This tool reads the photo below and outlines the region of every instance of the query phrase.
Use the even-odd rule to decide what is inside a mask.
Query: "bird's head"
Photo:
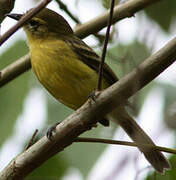
[[[58,37],[67,36],[74,33],[72,29],[65,19],[62,16],[55,12],[47,8],[42,9],[37,15],[27,22],[25,24],[23,27],[27,35],[28,39],[33,38],[37,39],[46,38]],[[21,19],[24,14],[7,14],[7,16],[18,21],[19,20]]]

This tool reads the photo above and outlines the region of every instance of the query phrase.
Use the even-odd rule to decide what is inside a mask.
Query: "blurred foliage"
[[[47,120],[49,125],[52,125],[63,120],[64,119],[74,111],[69,108],[65,106],[59,102],[53,97],[50,95],[48,95],[47,98],[47,107],[48,115]]]
[[[157,83],[158,87],[162,89],[163,91],[164,104],[163,108],[164,120],[166,124],[170,129],[175,130],[176,128],[176,92],[175,94],[176,90],[176,86],[170,84],[164,83]]]
[[[102,2],[103,6],[107,9],[109,9],[111,4],[111,0],[102,0]],[[115,0],[115,5],[118,5],[119,1],[120,0]]]
[[[145,44],[140,42],[136,39],[135,41],[130,44],[126,45],[120,44],[114,46],[108,51],[107,56],[106,62],[109,64],[116,73],[118,77],[121,77],[128,73],[133,69],[136,67],[151,54],[150,50],[147,48]]]
[[[172,23],[174,23],[176,16],[176,1],[174,0],[168,0],[164,1],[160,0],[162,1],[158,1],[158,3],[154,3],[154,4],[148,7],[144,10],[149,17],[153,20],[159,24],[164,31],[169,32],[169,28],[170,28]]]
[[[23,103],[25,98],[28,93],[29,89],[28,85],[30,72],[28,72],[23,75],[12,81],[0,89],[0,115],[1,119],[0,124],[0,147],[2,144],[12,133],[14,126],[19,115],[22,112],[23,108]],[[0,69],[2,69],[9,64],[13,62],[19,58],[27,53],[28,49],[25,44],[24,41],[18,41],[13,44],[13,46],[8,49],[1,55],[0,56]]]
[[[68,167],[69,163],[69,160],[68,163],[66,157],[64,157],[61,153],[57,156],[55,156],[51,158],[41,166],[35,170],[28,176],[24,179],[27,180],[49,180],[60,179],[64,174]]]
[[[175,131],[176,129],[176,102],[176,98],[172,100],[175,100],[174,102],[171,102],[173,103],[167,106],[165,106],[165,107],[164,111],[165,109],[164,118],[165,122],[169,128]]]
[[[114,46],[108,51],[106,61],[112,68],[115,73],[116,71],[116,73],[119,78],[124,76],[124,75],[128,73],[136,67],[143,61],[148,57],[151,55],[151,50],[149,50],[145,44],[145,43],[140,42],[136,39],[135,41],[130,44],[126,45],[119,44],[115,46]],[[131,98],[132,107],[134,115],[137,115],[144,102],[145,99],[153,85],[153,81],[146,86],[139,92]],[[135,85],[138,86],[138,84]]]
[[[75,167],[79,169],[83,176],[86,177],[90,172],[93,166],[101,156],[107,146],[108,145],[104,145],[96,143],[73,143],[72,146],[69,147],[64,150],[64,152],[62,152],[69,160],[69,164],[71,167]],[[100,136],[102,128],[100,124],[99,127],[93,130],[82,135],[83,137],[87,136],[88,137],[92,137],[96,138],[100,137],[103,138],[103,136]]]

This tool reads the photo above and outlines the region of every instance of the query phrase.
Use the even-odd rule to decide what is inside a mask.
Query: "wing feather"
[[[97,72],[98,72],[98,70],[100,62],[100,58],[88,45],[78,38],[74,36],[75,37],[73,37],[69,39],[65,40],[66,42],[78,56],[81,61],[82,61],[91,68]],[[104,64],[103,71],[105,79],[107,80],[110,85],[111,85],[117,81],[118,81],[118,79],[117,77],[111,69],[107,64]]]

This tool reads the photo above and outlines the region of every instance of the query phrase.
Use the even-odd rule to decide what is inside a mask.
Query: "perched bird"
[[[37,77],[41,83],[58,101],[75,110],[79,108],[87,99],[90,94],[95,88],[97,86],[98,76],[98,70],[100,59],[98,55],[93,50],[74,34],[73,30],[67,22],[62,16],[51,10],[45,8],[23,26],[24,30],[27,35],[28,44],[30,49],[32,69],[33,69]],[[155,145],[148,135],[140,127],[130,115],[126,112],[125,107],[119,106],[99,122],[107,127],[109,123],[108,117],[112,119],[120,125],[137,145],[140,150],[153,167],[160,173],[164,173],[165,169],[169,169],[170,165],[168,161],[161,152],[151,147],[144,147],[139,144],[141,143],[146,144]],[[119,80],[109,67],[105,63],[104,67],[103,80],[102,85],[104,89]],[[23,14],[8,14],[8,16],[19,21]]]

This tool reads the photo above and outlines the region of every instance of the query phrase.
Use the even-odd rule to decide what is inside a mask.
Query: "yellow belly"
[[[73,109],[79,108],[87,99],[91,92],[95,89],[97,85],[98,77],[97,73],[77,58],[74,53],[70,53],[70,47],[66,44],[61,41],[57,41],[57,45],[57,49],[54,48],[56,45],[51,43],[50,44],[46,43],[42,43],[37,46],[40,46],[40,51],[35,48],[36,47],[31,47],[31,60],[32,66],[39,80],[46,89],[58,100],[67,106]],[[105,82],[103,87],[107,86]]]

